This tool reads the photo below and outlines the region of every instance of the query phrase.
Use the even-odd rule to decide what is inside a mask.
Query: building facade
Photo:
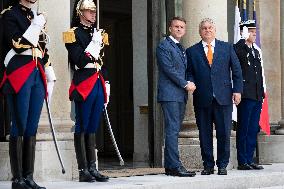
[[[198,30],[198,24],[202,18],[209,17],[215,21],[217,28],[217,39],[233,42],[233,33],[235,0],[213,0],[207,1],[185,0],[122,0],[118,1],[108,0],[100,0],[100,27],[105,29],[110,35],[110,46],[106,48],[104,62],[110,71],[111,90],[110,103],[108,107],[112,126],[119,147],[123,156],[129,165],[138,167],[143,166],[161,167],[163,160],[163,122],[161,109],[156,100],[157,76],[157,69],[155,51],[157,45],[167,33],[168,22],[171,17],[176,15],[183,16],[187,21],[187,33],[182,42],[184,46],[188,47],[200,41]],[[38,135],[36,174],[40,179],[49,174],[48,180],[65,179],[72,179],[76,177],[76,165],[72,139],[72,133],[74,122],[73,104],[68,100],[68,90],[71,79],[69,70],[67,53],[62,40],[62,33],[70,28],[70,21],[75,0],[63,0],[57,1],[39,0],[39,9],[48,13],[47,29],[51,39],[49,50],[51,58],[57,77],[52,100],[51,109],[63,158],[67,167],[67,176],[59,176],[56,156],[52,142],[46,110],[43,108]],[[259,146],[258,155],[261,163],[284,162],[284,150],[279,150],[279,146],[284,143],[284,76],[284,14],[284,2],[279,0],[268,1],[264,0],[256,0],[256,7],[259,22],[265,74],[269,96],[269,109],[272,134],[270,137],[260,135],[259,140]],[[183,160],[187,159],[186,166],[190,168],[200,168],[200,153],[197,127],[196,129],[191,96],[190,94],[183,126],[180,136],[180,150]],[[118,163],[107,129],[102,122],[102,126],[98,132],[97,141],[100,161]],[[4,171],[9,170],[8,151],[8,145],[0,145],[0,174],[2,181],[10,178]],[[248,10],[252,9],[252,1],[248,1]],[[276,154],[276,158],[267,157],[271,153]],[[50,161],[55,164],[50,172]]]

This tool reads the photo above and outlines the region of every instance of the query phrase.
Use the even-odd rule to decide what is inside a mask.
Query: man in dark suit
[[[230,153],[230,141],[232,110],[232,99],[237,104],[240,102],[242,89],[243,89],[241,67],[232,45],[228,43],[215,39],[216,32],[216,28],[213,20],[209,18],[204,18],[199,25],[199,32],[202,39],[200,42],[187,49],[186,52],[188,64],[187,74],[188,78],[187,80],[192,82],[196,85],[196,90],[192,89],[193,95],[193,102],[197,126],[198,126],[201,151],[204,169],[201,173],[203,175],[207,175],[214,174],[214,169],[215,163],[213,155],[213,123],[215,124],[217,143],[217,159],[216,163],[218,167],[218,175],[227,175],[226,167],[228,165]]]
[[[242,33],[242,38],[234,46],[241,65],[242,72],[243,76],[243,82],[244,88],[242,96],[242,102],[237,106],[238,112],[238,123],[236,141],[237,139],[237,149],[238,169],[240,170],[263,169],[263,167],[253,162],[253,158],[254,152],[256,147],[257,135],[260,129],[259,124],[261,110],[262,106],[262,102],[265,96],[264,93],[263,77],[261,61],[260,49],[255,45],[256,35],[256,27],[255,20],[248,20],[240,24],[240,28]]]
[[[186,103],[187,101],[189,89],[194,87],[192,83],[188,83],[186,79],[186,70],[187,64],[184,50],[179,42],[185,33],[186,22],[183,18],[175,17],[170,21],[169,28],[170,36],[168,37],[159,44],[156,51],[159,72],[158,87],[158,95],[157,97],[158,101],[161,105],[163,111],[165,127],[165,139],[164,160],[164,164],[166,175],[185,177],[195,176],[195,172],[190,172],[185,169],[179,159],[178,142],[179,131],[184,117]]]

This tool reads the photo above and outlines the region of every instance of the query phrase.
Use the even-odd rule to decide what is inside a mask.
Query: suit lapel
[[[180,52],[182,51],[177,47],[175,47],[178,53],[181,57],[182,61],[185,62],[185,57],[183,53],[184,52]],[[176,46],[176,45],[175,44],[175,46]]]
[[[183,62],[184,64],[185,62],[185,56],[184,55],[175,43],[176,42],[172,41],[168,36],[167,39],[171,45],[175,48],[176,52],[180,55]]]
[[[202,42],[201,40],[198,45],[199,50],[197,51],[199,52],[201,57],[202,57],[204,61],[203,62],[206,66],[210,67],[205,53]]]
[[[217,61],[216,61],[218,57],[218,55],[221,53],[219,52],[221,48],[220,47],[219,41],[216,39],[215,40],[215,44],[213,56],[212,66],[215,66],[213,65],[217,66],[217,62],[216,64]]]

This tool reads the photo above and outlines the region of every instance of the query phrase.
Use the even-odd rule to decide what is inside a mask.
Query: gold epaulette
[[[74,27],[65,32],[63,32],[63,42],[66,43],[72,43],[76,42],[75,32],[74,34],[74,32],[77,27]]]
[[[109,37],[108,33],[104,32],[103,34],[102,32],[102,37],[103,39],[102,40],[104,45],[109,45]]]
[[[3,10],[3,12],[2,10],[0,14],[2,15],[7,11],[11,10],[12,6],[9,6],[9,7]]]

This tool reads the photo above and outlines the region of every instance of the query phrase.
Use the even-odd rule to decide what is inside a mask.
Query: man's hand
[[[237,105],[241,102],[241,93],[233,93],[233,97],[232,98],[234,103]]]
[[[243,28],[243,30],[241,36],[241,38],[247,40],[249,38],[250,34],[248,31],[248,29],[245,25]]]
[[[107,102],[103,105],[105,105],[106,108],[109,102],[110,90],[110,85],[108,81],[105,82],[105,83],[107,98]]]
[[[92,40],[94,43],[98,43],[100,46],[102,43],[102,30],[101,29],[97,31],[95,28],[93,35]]]
[[[188,85],[187,83],[185,90],[186,89],[188,92],[193,93],[196,88],[195,84],[192,82],[188,81]]]
[[[42,29],[44,26],[46,22],[46,20],[43,14],[39,14],[39,15],[34,11],[33,10],[34,17],[32,21],[32,23],[38,26]]]

